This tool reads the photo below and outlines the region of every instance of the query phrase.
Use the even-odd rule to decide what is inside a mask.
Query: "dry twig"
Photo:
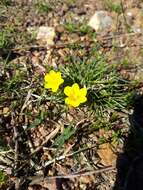
[[[64,179],[75,178],[83,176],[87,176],[97,174],[104,172],[109,172],[115,170],[115,166],[108,166],[108,167],[96,170],[84,172],[85,173],[75,173],[67,175],[56,176],[46,177],[45,178],[42,176],[34,176],[29,178],[29,180],[32,180],[30,184],[31,185],[37,184],[42,182],[45,181],[55,179]]]
[[[70,154],[60,156],[48,161],[45,163],[45,167],[46,167],[51,164],[55,162],[56,161],[60,161],[64,159],[72,156],[84,151],[86,151],[94,148],[98,146],[96,145],[95,145],[91,147],[87,147],[74,152]]]

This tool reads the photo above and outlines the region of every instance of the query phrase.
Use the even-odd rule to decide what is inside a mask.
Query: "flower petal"
[[[65,97],[65,103],[68,104],[70,103],[69,100],[68,96],[66,99]]]
[[[49,73],[49,75],[53,75],[57,73],[53,70],[52,69]]]
[[[46,74],[44,78],[45,82],[44,86],[46,89],[51,88],[53,92],[56,92],[58,90],[60,83],[61,85],[64,81],[61,76],[61,73],[60,72],[56,72],[53,70],[50,71],[50,72]]]
[[[60,77],[59,84],[59,85],[63,83],[65,81],[61,78]]]
[[[79,101],[74,101],[72,104],[73,107],[78,107],[80,105]]]
[[[44,88],[47,89],[51,88],[51,86],[49,85],[50,84],[45,82],[44,84]]]
[[[70,96],[72,88],[73,87],[67,86],[64,88],[64,94],[68,96]]]
[[[74,101],[69,98],[65,98],[65,103],[69,105],[74,107],[78,107],[80,103],[78,101]]]
[[[81,96],[79,100],[81,104],[82,103],[83,103],[87,101],[87,99],[88,98],[84,97]]]
[[[61,78],[61,73],[59,72],[57,72],[56,75],[58,78]]]
[[[87,94],[87,90],[84,86],[84,88],[81,88],[80,91],[80,96],[86,96]]]
[[[74,93],[78,93],[79,89],[79,85],[76,83],[75,82],[72,86],[73,91]]]
[[[50,75],[48,74],[47,73],[44,77],[45,82],[48,82],[50,78]]]
[[[57,92],[57,91],[59,87],[60,86],[53,86],[52,88],[52,92]]]

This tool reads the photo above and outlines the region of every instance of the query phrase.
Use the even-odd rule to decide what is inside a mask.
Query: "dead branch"
[[[70,154],[60,156],[48,161],[45,163],[45,167],[46,167],[51,164],[57,161],[60,161],[64,159],[72,156],[84,151],[86,151],[94,148],[98,146],[96,145],[95,145],[91,147],[87,147],[74,152]]]
[[[75,173],[67,175],[56,176],[46,177],[45,178],[42,176],[34,176],[29,178],[29,180],[31,180],[33,181],[29,184],[32,185],[37,184],[43,182],[43,181],[47,181],[48,179],[48,181],[54,179],[64,179],[75,178],[83,176],[87,176],[97,174],[104,172],[109,172],[115,170],[115,166],[108,166],[108,167],[96,170],[84,172],[85,173]]]

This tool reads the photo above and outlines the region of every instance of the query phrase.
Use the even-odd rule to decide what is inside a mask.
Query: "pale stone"
[[[3,114],[7,114],[9,112],[9,108],[8,107],[4,107],[3,110]]]
[[[88,24],[88,25],[97,31],[99,31],[103,30],[112,26],[113,21],[111,17],[110,17],[106,11],[96,11],[95,13],[91,18]]]
[[[36,39],[44,43],[46,43],[46,45],[53,45],[54,44],[54,40],[53,42],[55,35],[55,29],[52,27],[42,26],[40,27],[39,28],[37,34],[37,35]]]
[[[132,17],[133,16],[132,12],[127,12],[127,16]]]

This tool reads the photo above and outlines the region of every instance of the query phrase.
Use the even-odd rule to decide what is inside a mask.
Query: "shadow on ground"
[[[129,134],[127,138],[124,143],[124,148],[123,153],[118,156],[117,165],[117,173],[115,185],[113,189],[114,190],[143,190],[143,96],[139,96],[141,97],[136,97],[132,107],[134,107],[133,114],[129,116],[130,125],[130,129]]]

